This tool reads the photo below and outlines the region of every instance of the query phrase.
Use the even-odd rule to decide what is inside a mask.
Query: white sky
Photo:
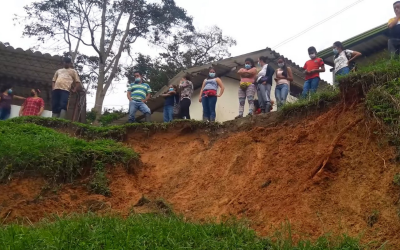
[[[215,25],[219,26],[225,34],[234,37],[237,41],[238,45],[230,50],[233,57],[269,47],[274,48],[274,46],[355,2],[357,0],[282,0],[278,1],[256,0],[249,1],[235,0],[175,0],[178,6],[185,8],[189,15],[193,16],[195,26],[200,29]],[[307,47],[314,46],[320,51],[330,46],[336,41],[345,40],[387,22],[390,18],[394,16],[393,5],[394,0],[365,0],[360,3],[287,44],[276,49],[276,51],[302,66],[308,58]],[[14,48],[19,47],[27,50],[34,45],[36,41],[22,38],[22,26],[14,26],[13,18],[15,14],[24,14],[23,7],[34,0],[18,0],[10,1],[2,0],[3,4],[0,10],[0,19],[1,27],[0,42],[9,42]],[[126,81],[122,80],[107,95],[104,103],[105,107],[127,108],[128,102],[125,96]],[[154,53],[154,49],[150,49],[145,42],[134,43],[133,51],[148,54]],[[94,98],[88,97],[88,109],[94,105]],[[331,82],[331,73],[325,73],[322,78]],[[46,53],[57,54],[51,51],[41,50]],[[49,42],[48,47],[55,43]]]

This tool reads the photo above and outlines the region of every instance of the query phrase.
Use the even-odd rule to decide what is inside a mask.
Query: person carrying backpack
[[[360,52],[349,50],[344,48],[343,44],[338,41],[333,44],[334,62],[334,72],[335,76],[345,75],[349,74],[351,70],[355,68],[355,65],[354,60],[362,55]]]
[[[257,83],[257,91],[259,103],[261,107],[261,112],[263,113],[267,113],[271,111],[272,109],[270,94],[272,86],[273,78],[274,73],[275,75],[275,71],[267,62],[268,58],[264,56],[261,56],[258,63],[261,68],[260,72],[258,72],[256,83]]]

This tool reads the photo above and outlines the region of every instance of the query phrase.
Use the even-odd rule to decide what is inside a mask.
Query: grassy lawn
[[[53,222],[45,221],[33,226],[9,225],[0,228],[0,244],[3,249],[23,250],[78,249],[84,250],[89,249],[189,249],[247,249],[251,250],[264,249],[301,250],[334,249],[340,250],[365,249],[360,246],[357,240],[344,236],[333,240],[328,237],[323,237],[312,244],[308,241],[303,241],[297,244],[292,244],[291,240],[282,238],[273,242],[267,239],[260,239],[253,231],[238,223],[229,223],[221,224],[211,223],[201,224],[187,223],[183,219],[173,216],[167,216],[151,214],[144,215],[133,215],[125,219],[117,217],[99,217],[94,215],[74,216],[67,218],[56,218]]]

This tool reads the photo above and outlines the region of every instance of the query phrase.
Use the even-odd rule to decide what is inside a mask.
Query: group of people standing
[[[72,60],[69,58],[63,58],[64,68],[57,70],[53,78],[52,85],[52,117],[59,118],[66,118],[70,93],[71,89],[75,92],[81,85],[79,77],[75,69],[73,69]],[[11,84],[6,84],[0,88],[0,120],[5,120],[9,118],[11,114],[11,107],[13,99],[25,100],[19,111],[19,116],[41,116],[44,111],[45,104],[44,100],[40,96],[41,93],[40,89],[31,89],[30,93],[30,97],[26,98],[14,94],[13,89]]]

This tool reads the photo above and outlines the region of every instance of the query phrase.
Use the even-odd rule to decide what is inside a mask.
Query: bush
[[[84,140],[71,137],[48,128],[43,127],[33,124],[22,124],[9,121],[0,121],[0,180],[10,179],[12,174],[18,172],[30,172],[42,175],[53,180],[67,180],[72,181],[77,176],[81,175],[84,167],[92,167],[95,162],[101,162],[105,164],[123,163],[127,166],[130,162],[139,160],[139,155],[132,150],[122,145],[111,140],[97,140],[90,142]]]
[[[262,250],[266,249],[307,250],[355,250],[363,249],[358,240],[344,235],[338,238],[326,236],[319,239],[314,243],[307,241],[301,241],[297,245],[286,239],[274,241],[259,238],[252,230],[237,222],[196,224],[186,222],[181,218],[174,216],[165,216],[152,214],[142,215],[132,215],[125,220],[119,217],[98,217],[90,214],[83,216],[74,216],[67,218],[58,218],[52,223],[45,221],[37,225],[28,227],[17,225],[4,226],[0,232],[0,243],[6,249],[23,250],[28,249],[32,250],[61,249],[77,249],[81,250],[92,249],[102,249],[106,250],[115,249],[237,249]]]

